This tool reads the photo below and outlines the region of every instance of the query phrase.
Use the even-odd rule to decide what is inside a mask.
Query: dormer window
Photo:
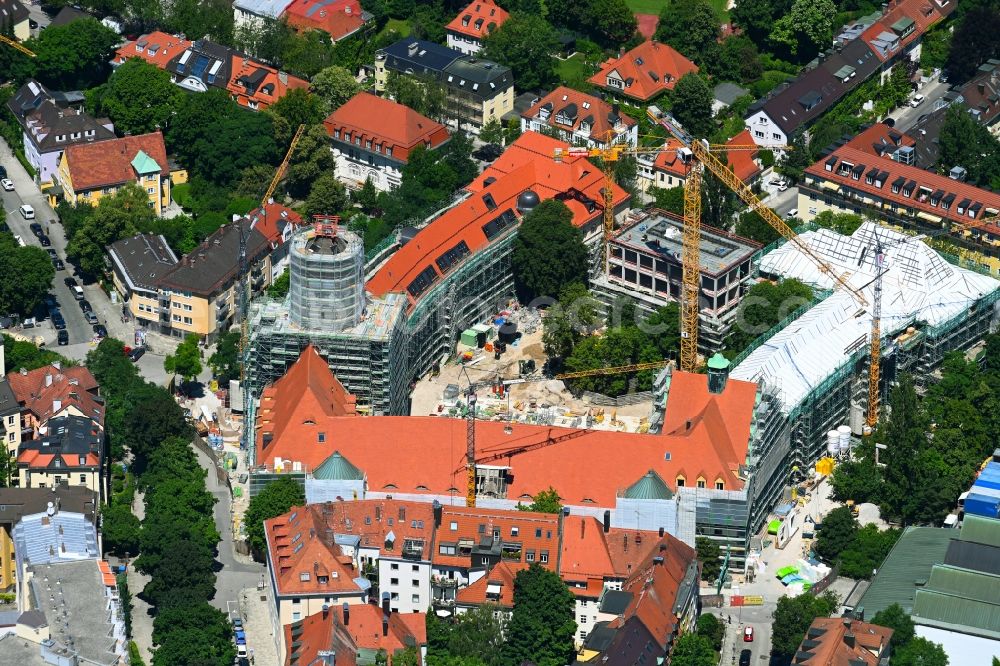
[[[59,142],[64,142],[66,139],[66,134],[56,135],[56,141]]]

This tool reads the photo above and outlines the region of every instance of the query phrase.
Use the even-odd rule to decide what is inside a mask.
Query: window
[[[153,182],[156,180],[157,176],[156,174],[146,175],[146,180],[149,182]]]
[[[772,133],[772,138],[775,140],[781,140],[781,135],[778,133]]]
[[[535,533],[535,537],[537,538],[541,538],[542,534],[542,530],[540,528],[536,528]]]
[[[500,538],[501,532],[499,528],[495,528],[493,531],[493,536],[494,540],[499,540]]]
[[[411,579],[411,587],[419,587],[420,583],[419,579]]]
[[[716,482],[715,486],[716,490],[724,490],[724,483],[721,481],[716,481]]]
[[[451,545],[445,545],[443,544],[439,546],[439,553],[443,555],[456,555],[456,550],[455,546]]]
[[[318,435],[318,442],[323,444],[326,440],[325,436],[325,432],[319,432]]]
[[[698,479],[697,482],[697,487],[700,488],[705,488],[706,484],[704,479]]]
[[[155,188],[151,187],[150,186],[147,190],[148,194],[154,194],[155,192]]]
[[[411,571],[416,572],[420,571],[419,570],[419,565],[412,565],[411,567]]]
[[[526,554],[526,561],[530,563],[535,561],[535,553],[533,550],[529,550]]]
[[[765,138],[765,134],[764,132],[759,130],[755,130],[755,136],[758,138]]]
[[[419,604],[420,602],[420,595],[416,594],[413,594],[411,600],[413,604]]]
[[[549,556],[548,551],[543,550],[540,554],[540,562],[544,564],[548,562],[548,558]]]
[[[399,579],[397,578],[391,578],[390,581],[390,585],[398,585],[399,583]]]
[[[359,136],[358,135],[355,139],[355,145],[361,146],[361,137]]]
[[[192,325],[194,320],[190,317],[183,317],[183,323],[188,325]]]
[[[519,532],[519,528],[516,526],[512,526],[511,529],[511,536],[514,537],[518,536]]]
[[[366,149],[371,150],[372,148],[372,141],[370,140],[366,140]]]
[[[344,136],[344,140],[349,143],[351,142],[351,133],[345,131]]]
[[[181,320],[181,316],[176,314],[175,313],[172,317],[172,320],[175,322],[180,322]]]
[[[399,567],[398,563],[394,563],[390,564],[390,569],[394,571],[398,570],[400,568]]]
[[[310,573],[306,572],[302,572],[301,574],[300,572],[300,581],[302,582],[306,582],[310,581],[311,577]]]
[[[334,134],[334,138],[336,139],[340,139],[340,131],[339,129],[335,129]]]
[[[301,618],[301,612],[295,611],[292,617],[293,621],[299,621]],[[299,600],[295,600],[296,602]]]
[[[392,148],[390,147],[386,147],[385,152],[386,155],[390,157],[392,156]]]
[[[587,616],[583,615],[581,615],[579,619],[579,624],[583,625],[588,623],[587,622]]]
[[[679,487],[684,487],[685,485],[685,479],[682,477],[678,476],[676,480],[676,485],[679,489]]]
[[[301,602],[301,598],[294,598],[293,597],[292,602],[294,605],[299,605]]]
[[[458,527],[457,522],[453,521],[451,522],[450,523],[450,530],[453,531],[457,531]]]

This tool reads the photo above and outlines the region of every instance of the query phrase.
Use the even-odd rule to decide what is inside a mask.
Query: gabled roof
[[[734,150],[718,154],[719,158],[727,164],[736,176],[745,182],[751,180],[760,174],[761,170],[755,160],[758,154],[757,150]],[[656,154],[654,162],[654,170],[661,171],[682,179],[687,178],[687,166],[680,157],[678,152],[682,145],[680,141],[672,137],[666,140],[663,150]],[[746,146],[754,144],[753,137],[749,130],[744,130],[728,140],[726,145],[733,146]]]
[[[140,153],[144,153],[154,161],[140,160],[143,169],[149,169],[165,177],[168,173],[167,158],[163,135],[158,131],[152,133],[125,137],[94,143],[68,146],[64,154],[68,166],[73,189],[78,192],[120,185],[137,180],[140,175],[144,175],[151,171],[138,172],[133,163]]]
[[[70,6],[63,6],[58,13],[52,20],[48,26],[51,27],[66,25],[76,20],[91,17],[89,13],[83,11],[76,7]]]
[[[159,278],[156,287],[167,289],[190,292],[206,298],[216,294],[235,278],[238,269],[240,240],[240,228],[249,223],[246,217],[231,223],[224,224]],[[252,264],[265,255],[271,248],[269,241],[257,229],[250,229],[247,241],[247,256]]]
[[[279,244],[293,232],[296,226],[303,224],[302,216],[294,210],[285,206],[271,201],[261,208],[254,209],[245,216],[251,221],[251,227],[263,235],[274,245]]]
[[[482,577],[466,587],[459,589],[456,594],[456,604],[461,607],[472,607],[487,604],[493,604],[509,610],[513,608],[514,602],[514,585],[517,574],[521,571],[528,569],[530,565],[526,563],[502,560]]]
[[[38,438],[22,441],[18,450],[17,463],[19,467],[40,468],[57,468],[70,470],[80,467],[93,468],[99,466],[103,444],[103,437],[99,428],[91,419],[78,416],[60,416],[48,420]]]
[[[24,516],[45,512],[50,503],[61,511],[84,515],[93,523],[97,497],[94,492],[83,486],[70,485],[64,482],[54,488],[22,488],[18,487],[0,488],[0,506],[4,507],[0,517],[0,523],[12,526]]]
[[[257,435],[258,461],[269,464],[277,457],[287,460],[302,460],[297,454],[300,449],[307,449],[335,439],[334,432],[326,432],[327,417],[355,415],[356,397],[345,389],[314,346],[308,345],[285,375],[262,391],[257,416]],[[328,460],[326,452],[320,460]]]
[[[481,39],[497,29],[509,18],[509,14],[493,0],[474,0],[466,7],[446,26],[445,30],[477,39]]]
[[[608,142],[608,133],[613,132],[610,138],[614,140],[618,135],[637,125],[637,121],[630,117],[617,111],[612,105],[597,97],[580,92],[564,86],[560,86],[539,100],[520,116],[531,121],[538,118],[544,111],[548,115],[544,121],[548,126],[569,131],[580,131],[583,123],[589,127],[589,138],[602,143]],[[615,132],[616,126],[619,131]]]
[[[989,126],[1000,120],[1000,60],[991,59],[979,67],[977,74],[966,85],[962,87],[960,93],[964,104],[978,121],[984,125]]]
[[[559,572],[563,579],[578,596],[599,596],[603,591],[603,581],[627,578],[637,571],[642,562],[663,543],[667,543],[674,538],[668,535],[661,537],[655,531],[633,530],[611,527],[605,532],[601,521],[594,516],[571,515],[564,517]]]
[[[450,136],[446,127],[399,103],[361,91],[328,116],[324,122],[327,133],[333,138],[334,144],[347,142],[346,135],[350,133],[352,145],[362,145],[367,151],[379,146],[378,152],[388,156],[387,150],[391,148],[391,159],[405,164],[410,152],[419,144],[431,149],[441,146],[449,140]],[[374,148],[366,147],[369,140]]]
[[[320,660],[320,652],[329,651],[335,653],[337,666],[354,666],[360,649],[372,654],[384,649],[388,654],[388,665],[392,666],[394,654],[414,646],[420,661],[421,648],[427,645],[425,613],[392,613],[385,615],[379,606],[372,604],[355,604],[347,607],[336,607],[308,617],[284,628],[286,644],[293,646],[285,662],[287,666],[310,666],[324,662]]]
[[[291,26],[302,29],[313,29],[326,32],[334,43],[360,30],[372,16],[362,11],[361,3],[357,0],[294,0],[285,7],[283,15]]]
[[[113,62],[115,64],[121,64],[130,58],[140,58],[162,69],[167,69],[167,64],[173,59],[180,56],[192,46],[193,42],[179,35],[173,35],[160,31],[155,31],[140,36],[138,40],[125,42],[116,52]]]
[[[230,56],[232,76],[226,81],[225,89],[244,107],[253,102],[258,110],[263,110],[294,89],[308,90],[310,84],[307,80],[285,73],[261,62],[252,60],[245,55],[232,50]]]
[[[137,235],[116,241],[109,246],[108,254],[112,262],[130,289],[142,289],[154,292],[156,283],[160,277],[178,263],[178,259],[162,235],[138,234]]]
[[[674,87],[677,81],[686,74],[698,71],[698,67],[671,46],[654,41],[646,41],[618,58],[611,58],[601,65],[601,69],[587,81],[610,91],[619,93],[641,101],[648,101],[654,97]],[[609,75],[614,75],[624,83],[624,88],[609,86],[607,82]]]
[[[26,6],[18,0],[0,0],[0,28],[12,28],[29,19],[29,11]]]
[[[888,8],[882,17],[862,33],[860,40],[869,44],[882,61],[889,60],[905,47],[917,40],[933,25],[952,12],[958,4],[956,0],[895,0]],[[891,49],[886,48],[887,43],[898,43],[896,47]]]
[[[466,543],[474,555],[443,555],[438,547],[432,555],[433,565],[467,568],[479,565],[476,552],[500,554],[504,544],[515,544],[520,546],[521,557],[514,561],[527,562],[525,552],[534,552],[534,561],[550,571],[556,571],[559,547],[559,516],[555,514],[474,507],[443,506],[441,524],[437,530],[436,542],[457,545],[461,542]],[[540,562],[543,550],[547,555],[547,562]],[[494,539],[495,531],[499,531],[499,539]]]
[[[98,385],[96,380],[85,366],[73,366],[65,368],[55,365],[50,365],[30,371],[16,371],[9,373],[7,377],[9,386],[18,402],[41,423],[55,414],[61,413],[68,408],[73,407],[99,424],[103,424],[104,410],[103,403],[97,399]]]
[[[377,296],[392,292],[407,293],[411,308],[425,291],[412,288],[426,270],[432,284],[455,267],[458,260],[438,263],[446,254],[457,249],[462,258],[473,254],[506,235],[507,230],[518,225],[522,216],[518,206],[519,197],[526,192],[533,192],[539,201],[555,198],[562,200],[572,211],[574,225],[581,227],[600,219],[602,213],[604,177],[601,171],[583,157],[567,156],[560,163],[554,160],[555,149],[568,149],[567,143],[533,132],[525,132],[482,174],[465,188],[474,194],[456,204],[416,234],[414,238],[395,253],[367,283],[367,289]],[[630,195],[616,185],[613,198],[616,207],[625,202]]]
[[[882,655],[888,655],[888,649],[893,630],[888,628],[849,618],[833,618],[821,617],[815,619],[810,626],[793,660],[793,664],[805,666],[879,666]]]
[[[236,0],[233,4],[234,7],[244,12],[273,19],[277,19],[292,0]]]

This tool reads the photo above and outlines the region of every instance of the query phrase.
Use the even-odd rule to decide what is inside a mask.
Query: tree
[[[720,31],[721,22],[711,3],[706,0],[672,0],[665,4],[661,12],[655,35],[656,40],[669,44],[686,56],[696,62],[700,62],[704,56],[715,43]],[[674,109],[678,108],[675,104]]]
[[[144,588],[142,595],[151,605],[161,608],[171,605],[167,602],[173,593],[180,589],[185,589],[185,598],[207,601],[213,598],[215,591],[215,574],[213,570],[213,556],[198,543],[187,541],[179,541],[166,551],[158,562],[156,567],[149,571],[151,579]],[[177,595],[172,598],[177,599],[181,595]]]
[[[793,183],[797,183],[802,179],[805,169],[812,165],[812,160],[809,149],[802,134],[798,134],[793,137],[790,150],[787,150],[779,162],[778,171]]]
[[[330,66],[317,73],[311,80],[313,93],[324,103],[326,113],[337,109],[363,89],[349,70],[339,66]]]
[[[326,115],[323,100],[301,88],[295,88],[288,91],[270,107],[269,111],[287,120],[293,128],[302,124],[313,125],[322,122]]]
[[[747,211],[741,214],[735,228],[735,234],[756,241],[766,246],[782,237],[780,233],[769,224],[755,211]]]
[[[267,289],[268,296],[275,298],[284,298],[288,293],[290,286],[290,274],[288,269],[286,268],[278,278],[277,277]]]
[[[743,83],[751,83],[760,79],[763,73],[763,66],[761,62],[757,44],[744,35],[737,35],[726,38],[717,49],[710,50],[707,64],[709,72],[717,79],[728,80]]]
[[[113,122],[117,131],[127,134],[142,134],[165,128],[185,93],[172,82],[169,73],[139,58],[131,58],[117,68],[105,86],[99,107],[100,113],[106,114]]]
[[[518,572],[514,585],[514,609],[507,627],[506,642],[502,647],[503,663],[508,664],[520,664],[527,660],[539,666],[562,666],[574,660],[574,636],[576,629],[574,614],[575,603],[572,595],[557,574],[544,568],[536,562],[527,569]]]
[[[771,32],[775,16],[774,9],[775,3],[771,0],[739,0],[729,13],[733,23],[741,28],[746,36],[755,44],[765,44]]]
[[[853,543],[858,531],[858,524],[849,507],[843,506],[832,510],[823,518],[822,527],[818,534],[814,549],[817,554],[826,561],[831,563],[837,560],[841,553]]]
[[[345,185],[330,173],[322,175],[313,182],[310,192],[306,200],[305,209],[306,216],[311,216],[319,214],[336,214],[348,207],[349,199]]]
[[[893,634],[891,640],[891,644],[894,650],[907,644],[915,638],[915,626],[911,618],[898,603],[894,603],[873,616],[870,621],[872,624],[893,629]]]
[[[811,302],[813,293],[810,287],[795,279],[786,279],[776,285],[769,282],[761,282],[751,287],[741,302],[737,314],[736,325],[731,331],[726,343],[729,350],[735,354],[742,352],[758,338],[791,314],[798,308]]]
[[[294,480],[288,477],[284,477],[269,483],[255,496],[251,499],[245,515],[244,521],[251,549],[256,553],[263,553],[266,547],[264,528],[264,521],[274,518],[288,512],[293,506],[301,506],[305,504],[304,492],[302,486]]]
[[[917,637],[894,653],[892,659],[892,666],[948,666],[949,660],[942,646],[922,637]]]
[[[840,501],[853,500],[858,503],[867,502],[877,502],[882,481],[880,471],[874,466],[874,460],[867,457],[842,462],[835,467],[831,480],[834,497]]]
[[[684,211],[684,189],[681,185],[677,187],[667,188],[650,187],[648,194],[653,197],[656,207],[678,215],[683,215]]]
[[[533,502],[527,505],[517,504],[518,509],[524,511],[555,514],[561,513],[562,507],[558,493],[554,488],[550,487],[549,489],[541,491],[533,497]]]
[[[454,622],[446,624],[435,616],[433,612],[427,614],[426,623],[428,646],[428,663],[432,665],[463,666],[504,666],[501,657],[504,639],[506,613],[498,612],[499,608],[491,604],[484,604],[458,616]]]
[[[36,309],[51,287],[54,271],[51,260],[45,251],[35,246],[20,247],[10,233],[0,233],[0,263],[4,268],[0,273],[0,311],[7,313],[16,313],[23,316],[28,316]]]
[[[794,0],[791,11],[776,19],[770,38],[772,42],[787,48],[790,53],[802,60],[810,59],[830,42],[837,12],[836,6],[832,0]]]
[[[232,638],[232,626],[226,614],[203,601],[186,607],[177,606],[158,613],[154,621],[154,643],[158,645],[152,660],[152,666],[171,666],[177,664],[189,664],[193,666],[209,666],[232,663],[236,655],[236,648]]]
[[[673,91],[673,112],[677,120],[688,132],[697,137],[708,137],[714,129],[712,108],[713,96],[711,89],[702,77],[696,73],[688,73],[678,81]]]
[[[778,659],[780,663],[789,663],[796,652],[809,626],[815,618],[829,616],[838,608],[838,598],[828,591],[816,598],[810,594],[803,594],[796,597],[781,596],[773,613],[774,622],[772,626],[772,658]]]
[[[899,520],[905,525],[912,523],[921,509],[919,505],[921,496],[920,484],[924,482],[920,467],[920,454],[927,446],[928,425],[926,415],[922,412],[911,376],[903,375],[890,393],[890,416],[884,427],[884,432],[877,439],[891,444],[883,453],[883,460],[886,465],[883,469],[884,482],[881,494],[881,506],[884,516]]]
[[[197,334],[188,334],[183,342],[178,345],[173,354],[168,354],[164,360],[164,367],[165,371],[174,375],[179,375],[186,381],[192,381],[202,372],[201,352],[199,344],[201,340]]]
[[[721,558],[721,551],[717,541],[705,537],[696,537],[696,551],[697,557],[701,565],[701,574],[702,580],[711,582],[717,580],[721,572],[722,563]]]
[[[414,75],[405,75],[394,72],[390,72],[387,78],[386,89],[386,94],[397,102],[414,110],[432,119],[444,119],[447,93],[442,84],[435,79]]]
[[[95,19],[83,18],[61,26],[51,26],[42,32],[37,39],[28,40],[27,46],[37,55],[32,61],[36,77],[50,87],[59,90],[80,90],[92,87],[106,80],[110,61],[119,40],[118,35]]]
[[[483,41],[482,57],[498,62],[511,68],[520,89],[531,90],[553,85],[557,80],[552,54],[558,51],[559,44],[555,31],[544,19],[536,15],[515,13],[496,30],[488,35]]]
[[[196,37],[207,37],[218,43],[227,44],[232,43],[234,28],[234,17],[231,6],[224,0],[174,0],[169,6],[167,23],[172,31]]]
[[[1000,143],[987,128],[978,122],[966,111],[956,107],[947,110],[939,135],[940,150],[938,164],[943,171],[958,165],[962,166],[968,170],[967,180],[977,185],[989,187],[1000,186]]]
[[[568,207],[560,201],[551,199],[542,202],[524,217],[515,240],[512,262],[516,285],[524,297],[521,302],[528,302],[537,296],[556,296],[568,285],[574,283],[586,284],[588,255],[580,230],[573,226],[573,216]]]
[[[835,213],[829,209],[816,215],[813,221],[819,226],[832,229],[838,233],[845,235],[851,235],[860,227],[864,220],[860,215],[848,213]]]
[[[697,623],[697,634],[708,639],[714,651],[718,652],[721,651],[725,632],[725,625],[715,616],[707,613],[699,616]]]
[[[215,376],[221,383],[225,383],[240,376],[241,365],[240,358],[240,340],[241,336],[239,331],[234,330],[226,333],[220,337],[217,343],[215,352],[209,357],[208,362]]]
[[[499,120],[493,118],[485,123],[481,129],[479,137],[481,141],[487,144],[503,145],[505,140],[504,129]]]
[[[696,633],[685,633],[678,639],[671,653],[670,662],[671,666],[716,666],[719,660],[710,640]]]
[[[101,508],[101,531],[105,550],[119,557],[125,557],[129,554],[138,555],[139,548],[140,520],[133,514],[130,506],[118,504],[112,504]]]
[[[125,386],[114,391],[115,407],[125,407],[118,430],[134,457],[134,469],[141,477],[146,467],[148,459],[163,447],[163,442],[171,438],[180,438],[185,448],[192,431],[184,416],[183,410],[166,390],[161,387],[136,381],[130,386]],[[107,385],[102,383],[102,391],[107,389]],[[121,358],[128,360],[122,353]],[[89,361],[87,366],[93,368]]]
[[[1000,9],[987,3],[986,6],[975,7],[966,12],[955,29],[951,44],[946,66],[951,78],[950,83],[964,83],[974,76],[979,66],[989,59],[1000,56],[1000,16]]]
[[[605,46],[613,48],[629,40],[636,33],[637,25],[635,15],[624,0],[590,0],[586,14],[591,20],[591,32],[599,43]]]
[[[869,524],[859,529],[850,545],[841,552],[838,561],[841,574],[849,578],[862,579],[868,579],[872,577],[875,571],[883,562],[901,534],[900,530],[892,529],[880,531],[875,524]]]
[[[145,190],[132,182],[122,187],[112,196],[102,198],[99,204],[67,244],[67,255],[76,262],[85,274],[99,277],[106,269],[105,252],[107,246],[120,239],[136,234],[138,229],[149,223],[155,215],[148,205],[149,197]]]
[[[308,196],[316,180],[324,176],[332,178],[335,165],[328,136],[323,125],[319,124],[310,126],[304,131],[290,159],[285,181],[285,185],[290,195],[300,198]],[[333,182],[340,185],[340,196],[346,205],[346,191],[338,181]],[[329,195],[332,191],[328,182],[323,191]],[[327,203],[322,199],[318,199],[316,203]],[[332,213],[342,209],[343,205],[335,211],[322,211]]]

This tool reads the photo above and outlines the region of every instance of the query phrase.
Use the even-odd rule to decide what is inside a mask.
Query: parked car
[[[43,228],[41,224],[36,222],[32,222],[29,226],[33,234],[37,237],[44,235]]]
[[[922,104],[925,99],[924,95],[916,94],[911,99],[909,102],[909,107],[915,108]]]
[[[78,286],[77,281],[72,277],[64,277],[64,283],[67,287],[71,288]]]
[[[75,300],[80,301],[85,300],[85,294],[80,286],[74,286],[70,288]]]
[[[64,319],[60,316],[59,318],[53,318],[52,321],[53,325],[56,330],[61,331],[66,329],[66,324]]]
[[[739,661],[739,666],[750,666],[752,657],[752,653],[750,649],[745,649],[741,651]]]
[[[43,298],[43,302],[45,306],[49,308],[53,308],[58,306],[58,301],[54,295],[48,292]]]
[[[99,323],[97,316],[91,311],[87,311],[84,313],[84,317],[89,324],[94,325]]]
[[[45,235],[41,235],[43,236],[39,236],[39,241],[42,247],[46,248],[51,246],[51,241],[49,237]]]
[[[93,326],[93,330],[96,336],[103,338],[107,337],[108,333],[106,327],[102,324],[97,324]]]
[[[241,629],[236,629],[234,633],[235,635],[235,640],[237,645],[246,645],[246,636],[245,632]]]
[[[494,144],[486,144],[472,153],[474,158],[484,161],[494,161],[504,152],[502,147]]]
[[[58,331],[57,336],[57,342],[59,346],[64,346],[69,344],[69,337],[68,332],[64,329]]]
[[[60,271],[65,270],[65,263],[60,259],[56,258],[52,261],[55,271]]]
[[[0,178],[4,178],[4,179],[8,177],[8,174],[6,168],[2,166],[0,166]]]
[[[51,259],[56,259],[58,256],[57,252],[54,248],[48,247],[50,248],[46,248],[46,251],[49,255]]]
[[[0,179],[0,185],[4,190],[9,192],[14,190],[14,185],[13,181],[8,178]]]
[[[752,642],[754,638],[754,631],[752,626],[746,626],[743,633],[743,638],[744,642]]]
[[[27,220],[35,219],[35,212],[32,206],[27,204],[22,204],[19,208],[19,212],[22,217]]]
[[[128,356],[132,362],[136,362],[144,355],[145,351],[145,347],[136,347],[129,352]],[[236,625],[234,624],[238,630],[242,630],[242,625]]]
[[[92,311],[92,308],[89,302],[85,298],[78,301],[80,308],[84,313]]]

